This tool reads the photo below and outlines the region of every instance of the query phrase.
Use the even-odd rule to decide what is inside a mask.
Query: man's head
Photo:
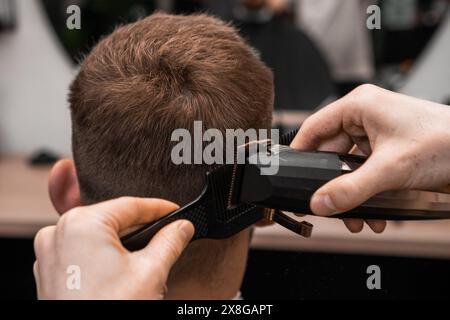
[[[71,85],[69,98],[72,122],[72,138],[75,167],[68,161],[59,163],[53,171],[50,182],[50,194],[56,209],[62,213],[79,204],[88,204],[121,196],[161,197],[183,205],[198,196],[204,184],[204,177],[208,165],[174,165],[171,160],[171,150],[175,143],[171,141],[172,132],[177,128],[193,129],[194,120],[201,120],[205,128],[229,129],[270,128],[273,103],[273,84],[272,73],[257,57],[255,53],[237,33],[235,29],[216,19],[205,15],[181,16],[154,14],[140,21],[117,28],[114,32],[100,41],[82,63],[79,73]]]

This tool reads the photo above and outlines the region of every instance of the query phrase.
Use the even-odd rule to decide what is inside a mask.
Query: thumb
[[[393,171],[389,169],[386,163],[382,159],[378,160],[373,157],[369,157],[369,159],[359,168],[353,172],[341,176],[330,181],[317,190],[311,199],[310,206],[312,211],[317,215],[326,216],[342,212],[348,211],[360,205],[376,194],[394,188],[398,182]]]
[[[152,264],[159,268],[158,272],[155,273],[164,278],[164,283],[167,278],[170,271],[174,264],[178,259],[194,235],[194,226],[189,220],[178,220],[162,228],[152,239],[148,245],[143,249],[135,253],[145,256],[146,259],[152,260]]]

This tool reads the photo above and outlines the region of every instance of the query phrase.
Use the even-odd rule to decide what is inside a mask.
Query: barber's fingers
[[[53,263],[53,255],[55,251],[55,242],[56,226],[48,226],[39,230],[36,235],[34,239],[34,247],[35,255],[37,260],[33,263],[33,272],[35,279],[37,294],[39,297],[41,288],[41,283],[40,268],[49,268]]]
[[[152,239],[148,245],[142,250],[134,252],[133,255],[138,255],[152,263],[152,266],[156,266],[159,272],[155,272],[160,279],[165,282],[172,267],[179,258],[184,250],[191,240],[194,234],[194,226],[189,220],[178,220],[162,228]]]
[[[323,108],[308,118],[303,124],[299,132],[293,141],[291,147],[306,150],[313,150],[318,148],[323,142],[328,140],[343,132],[352,137],[363,137],[368,135],[366,126],[370,123],[369,127],[386,121],[383,117],[383,111],[379,111],[384,105],[383,101],[386,101],[386,97],[392,95],[392,92],[382,89],[372,85],[362,85],[343,97]],[[353,142],[359,144],[358,140]],[[367,154],[367,150],[362,150]]]
[[[156,220],[179,208],[178,205],[166,200],[153,198],[122,197],[117,199],[107,201],[91,206],[89,211],[99,215],[105,220],[108,225],[118,232],[137,225],[151,222]]]
[[[364,220],[374,233],[382,233],[386,227],[386,221],[384,220],[372,220],[352,219],[346,218],[344,219],[343,219],[345,226],[353,233],[358,233],[363,230],[364,224]]]
[[[343,116],[344,108],[339,100],[320,110],[306,119],[302,125],[298,133],[291,143],[291,147],[295,149],[306,150],[317,150],[324,141],[332,139],[337,136],[339,136],[338,140],[345,138],[342,128],[343,126]]]
[[[39,268],[38,261],[36,260],[33,265],[33,274],[35,279],[37,295],[38,297],[40,294],[40,281]]]
[[[36,260],[33,265],[33,274],[36,280],[37,283],[39,275],[38,268],[38,261]]]
[[[399,180],[396,177],[397,173],[387,161],[384,156],[372,155],[362,166],[353,172],[343,175],[332,180],[327,183],[314,193],[310,203],[311,209],[316,215],[327,216],[338,213],[348,211],[360,205],[376,194],[387,190],[394,189]]]
[[[351,150],[354,145],[354,143],[352,139],[349,135],[344,132],[340,132],[340,133],[333,137],[328,139],[323,140],[317,147],[318,152],[319,151],[334,152],[345,154],[351,151]]]
[[[41,257],[45,257],[47,252],[51,252],[53,251],[56,228],[55,226],[48,226],[39,230],[36,235],[34,239],[34,248],[35,254],[37,259]]]
[[[347,218],[343,219],[343,221],[348,230],[349,230],[353,233],[358,233],[363,230],[364,224],[364,220],[358,219],[352,219]]]
[[[373,232],[377,233],[381,233],[385,230],[387,223],[385,220],[366,220],[366,222],[372,230]]]

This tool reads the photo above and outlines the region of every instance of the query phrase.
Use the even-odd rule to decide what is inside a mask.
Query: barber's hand
[[[94,205],[72,209],[61,217],[56,226],[47,227],[39,231],[34,242],[37,261],[34,266],[34,271],[39,299],[162,299],[165,293],[167,277],[171,268],[193,236],[194,230],[192,223],[185,220],[176,221],[159,231],[144,249],[134,252],[129,252],[122,246],[118,234],[126,228],[153,221],[177,209],[177,205],[167,201],[158,199],[146,199],[125,197]],[[77,271],[79,271],[80,289],[76,288]]]
[[[291,145],[294,148],[305,150],[319,150],[346,153],[355,145],[365,154],[369,156],[365,164],[352,173],[341,176],[322,186],[311,198],[311,209],[315,214],[326,216],[349,210],[361,204],[377,193],[389,190],[410,189],[435,190],[450,184],[450,107],[402,95],[370,85],[362,85],[346,96],[319,111],[306,120]],[[358,232],[363,228],[363,221],[350,219],[345,222],[351,231]],[[385,221],[368,221],[374,232],[381,232],[385,227]]]

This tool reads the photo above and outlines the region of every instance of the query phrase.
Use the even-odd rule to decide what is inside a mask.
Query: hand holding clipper
[[[311,200],[311,209],[315,214],[326,216],[350,210],[360,205],[376,194],[390,190],[441,190],[450,184],[450,108],[447,106],[399,94],[371,85],[363,85],[354,90],[346,96],[338,100],[319,111],[306,120],[291,145],[293,149],[331,151],[346,154],[356,145],[368,158],[364,165],[352,173],[332,180],[316,191]],[[347,220],[347,226],[355,232],[363,228],[363,221]],[[374,226],[382,229],[383,224]]]

